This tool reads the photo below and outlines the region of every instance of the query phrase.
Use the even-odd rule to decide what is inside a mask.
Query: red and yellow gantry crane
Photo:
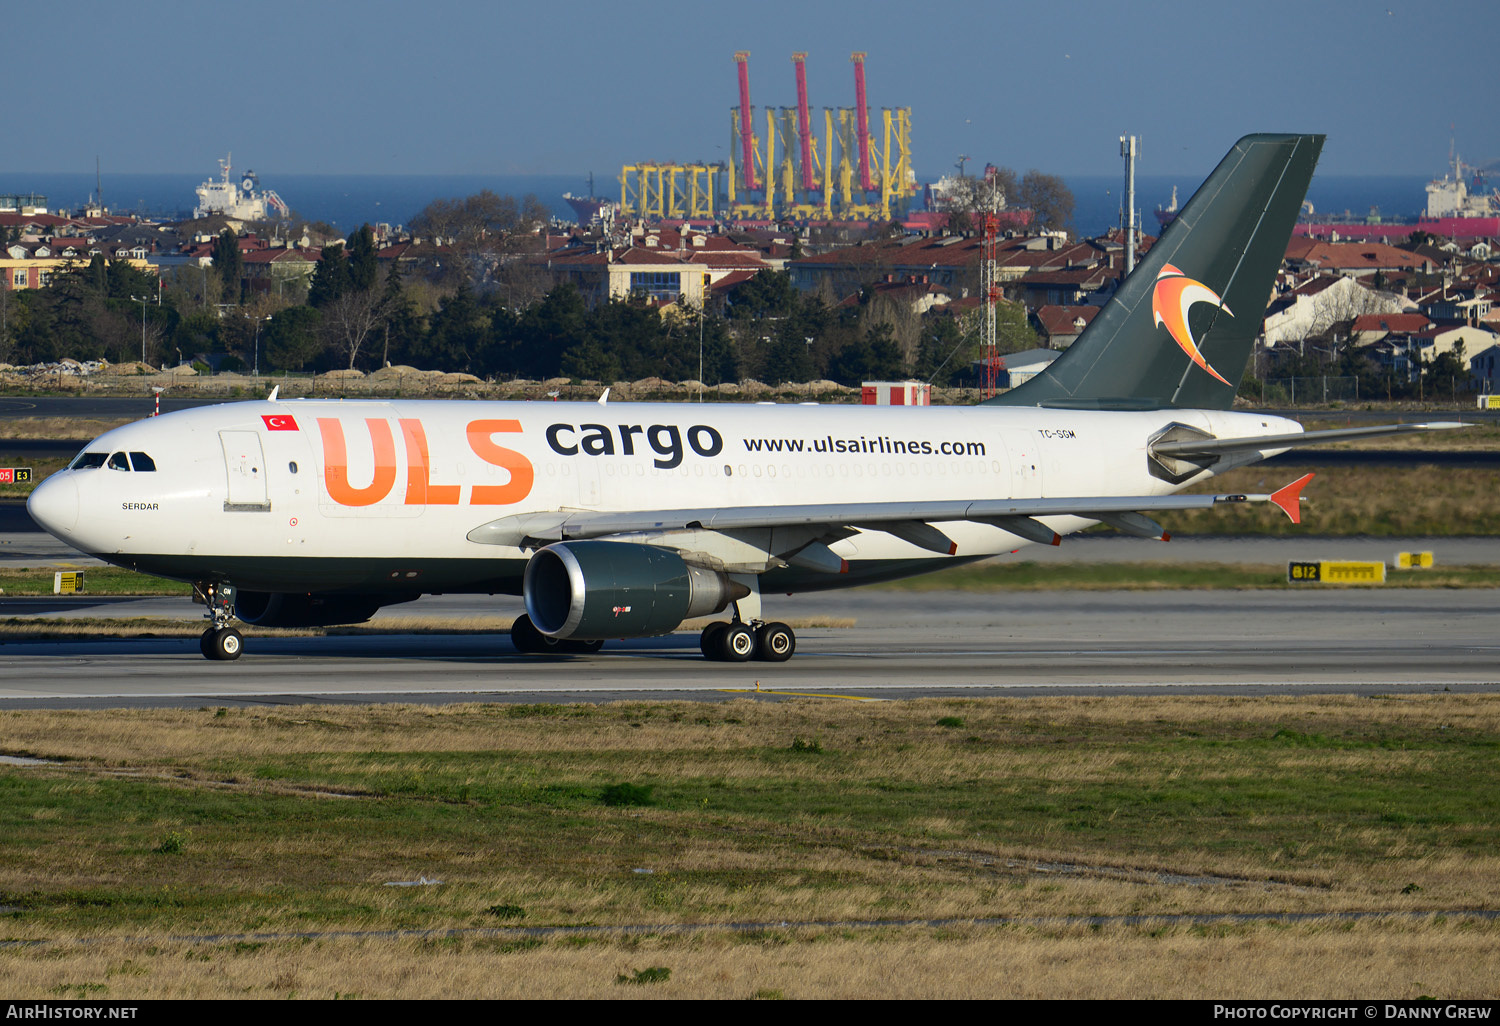
[[[806,52],[793,53],[797,99],[796,108],[765,107],[764,134],[756,136],[749,90],[748,51],[736,52],[740,104],[731,110],[731,158],[724,176],[728,214],[733,218],[773,220],[891,220],[917,189],[911,160],[909,108],[881,108],[881,139],[873,138],[865,86],[865,52],[852,54],[855,74],[855,107],[824,108],[821,141],[814,133],[806,81]]]

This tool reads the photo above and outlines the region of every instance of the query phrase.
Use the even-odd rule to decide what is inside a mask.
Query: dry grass
[[[1,903],[26,912],[0,919],[4,935],[56,941],[42,948],[0,949],[0,971],[10,997],[428,996],[821,997],[1207,997],[1494,996],[1500,923],[1407,920],[1345,924],[1160,925],[825,929],[604,938],[345,939],[191,943],[170,936],[316,930],[459,929],[546,925],[1363,911],[1406,913],[1495,906],[1495,750],[1500,734],[1500,698],[1431,693],[1394,698],[1150,696],[1123,698],[938,699],[889,703],[769,702],[321,707],[0,712],[0,751],[64,760],[59,766],[0,770]],[[656,787],[656,805],[614,808],[599,803],[600,786],[624,779]],[[615,977],[654,965],[673,970],[667,983],[621,987]],[[431,888],[382,887],[421,875],[445,881]],[[525,916],[503,921],[487,910],[509,905]],[[181,853],[154,850],[176,834]]]
[[[1490,421],[1471,423],[1465,428],[1379,437],[1325,444],[1319,447],[1358,450],[1365,449],[1414,451],[1493,451],[1500,447],[1500,424]],[[1299,418],[1307,431],[1340,429],[1349,427],[1374,426],[1375,422],[1344,417],[1303,416]],[[1423,421],[1455,421],[1472,413],[1466,410],[1463,414],[1437,413],[1422,417]],[[1406,422],[1418,422],[1411,415],[1402,414]],[[1390,420],[1396,422],[1396,415],[1392,414]]]
[[[0,439],[53,440],[76,440],[81,443],[92,440],[107,431],[133,422],[140,418],[90,419],[63,417],[0,417]]]
[[[1293,525],[1281,511],[1270,505],[1222,506],[1212,510],[1174,512],[1171,519],[1174,535],[1308,534],[1431,537],[1500,534],[1500,471],[1486,469],[1446,470],[1430,466],[1410,467],[1331,467],[1320,471],[1303,493],[1302,525]],[[1290,482],[1297,474],[1289,470],[1259,466],[1231,471],[1190,488],[1190,492],[1270,492]]]
[[[940,999],[969,998],[1368,999],[1371,995],[1409,1000],[1424,996],[1494,1000],[1500,975],[1500,927],[1493,923],[1457,921],[1427,924],[1383,923],[1182,927],[881,929],[872,931],[789,929],[752,933],[627,938],[365,939],[219,943],[131,942],[0,950],[0,974],[10,999],[301,998],[856,998]],[[617,979],[657,965],[671,970],[666,982],[622,986]]]
[[[1434,693],[1381,700],[1339,696],[1132,696],[1129,701],[1100,697],[937,699],[863,704],[817,701],[764,703],[741,698],[706,708],[693,703],[658,702],[520,707],[487,704],[335,706],[302,706],[292,710],[234,709],[206,720],[204,711],[187,709],[120,709],[105,717],[77,710],[18,710],[0,714],[1,749],[90,763],[147,767],[210,757],[229,747],[248,758],[309,752],[455,752],[491,750],[502,739],[507,750],[560,752],[629,751],[632,758],[671,758],[670,749],[718,751],[729,739],[746,748],[784,744],[791,733],[814,723],[830,745],[856,745],[858,740],[909,732],[943,744],[938,751],[956,764],[923,762],[922,772],[947,773],[954,765],[1005,776],[1004,758],[1040,759],[1050,772],[1078,775],[1114,769],[1114,752],[1096,756],[1110,761],[1091,764],[1080,761],[1079,751],[1023,745],[1042,726],[1065,737],[1097,732],[1124,737],[1148,724],[1171,724],[1194,730],[1270,731],[1294,723],[1301,732],[1329,735],[1387,724],[1407,729],[1448,729],[1500,736],[1500,698]],[[978,754],[946,744],[954,734],[931,723],[947,709],[965,718],[964,733],[987,730],[991,749]],[[1299,752],[1290,760],[1327,758],[1319,752]],[[1370,752],[1334,753],[1340,757],[1374,758]]]

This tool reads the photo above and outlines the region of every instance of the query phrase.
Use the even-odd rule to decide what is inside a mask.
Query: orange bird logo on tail
[[[1188,323],[1188,310],[1196,303],[1209,302],[1233,316],[1218,294],[1200,282],[1187,277],[1175,266],[1166,263],[1158,276],[1153,292],[1153,312],[1155,325],[1164,325],[1175,342],[1195,364],[1224,384],[1234,387],[1206,361],[1192,336]]]

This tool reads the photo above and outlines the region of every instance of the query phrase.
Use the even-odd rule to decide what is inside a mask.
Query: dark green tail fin
[[[1278,270],[1325,137],[1321,135],[1260,135],[1244,136],[1207,179],[1080,338],[1044,372],[988,403],[1069,408],[1230,408],[1262,321]]]

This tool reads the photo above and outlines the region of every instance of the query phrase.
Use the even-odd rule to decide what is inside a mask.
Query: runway
[[[921,593],[877,592],[795,597],[776,601],[777,617],[853,617],[855,627],[800,629],[798,654],[788,663],[709,664],[698,655],[696,634],[610,643],[600,655],[541,658],[516,655],[503,634],[384,635],[318,638],[252,637],[238,662],[213,664],[201,658],[194,639],[129,639],[0,643],[0,708],[88,708],[329,702],[602,701],[628,698],[718,700],[753,695],[758,681],[762,698],[821,695],[868,699],[953,695],[1100,694],[1162,690],[1268,694],[1500,689],[1499,589],[1420,592]],[[515,599],[470,599],[503,619],[519,611]]]

